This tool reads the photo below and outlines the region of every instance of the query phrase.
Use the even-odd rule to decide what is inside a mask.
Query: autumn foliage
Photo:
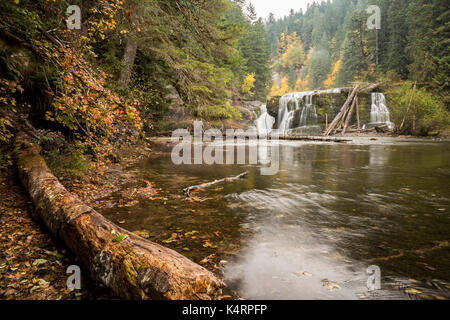
[[[45,121],[53,123],[55,127],[69,134],[77,146],[92,152],[94,158],[98,158],[100,163],[110,155],[114,142],[136,138],[142,128],[142,122],[137,108],[138,101],[127,101],[109,88],[107,75],[97,67],[97,57],[92,48],[97,42],[102,40],[116,28],[115,16],[122,8],[122,1],[108,0],[101,0],[90,3],[89,18],[81,30],[69,30],[65,23],[66,2],[61,0],[47,1],[8,1],[1,2],[1,21],[2,57],[6,62],[0,68],[0,107],[3,112],[0,116],[0,142],[9,142],[12,137],[11,128],[11,118],[4,114],[6,110],[16,113],[27,114],[33,112],[33,121]],[[38,100],[45,100],[40,106],[37,102],[36,91],[40,91]],[[34,109],[30,110],[28,101],[33,104]]]

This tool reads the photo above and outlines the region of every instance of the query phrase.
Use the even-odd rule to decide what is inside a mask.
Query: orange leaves
[[[6,79],[0,78],[0,108],[9,110],[15,113],[16,111],[16,100],[15,96],[19,93],[23,93],[23,89],[20,85],[13,81],[9,81]],[[2,115],[0,118],[0,143],[9,143],[13,137],[12,130],[13,125],[10,120],[7,116]]]

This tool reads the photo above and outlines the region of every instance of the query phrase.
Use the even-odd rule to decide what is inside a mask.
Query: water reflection
[[[207,257],[228,261],[223,268],[228,284],[246,299],[341,299],[378,298],[414,298],[418,296],[405,294],[405,288],[415,288],[423,292],[420,297],[441,296],[450,297],[448,286],[450,279],[449,220],[450,196],[448,182],[450,167],[450,143],[401,142],[386,138],[377,141],[357,140],[350,144],[280,142],[280,170],[275,176],[264,176],[259,173],[272,152],[269,144],[259,144],[258,149],[259,165],[173,165],[168,157],[146,161],[139,169],[140,174],[165,192],[166,200],[143,202],[132,208],[115,208],[102,211],[113,220],[126,220],[125,227],[132,230],[149,229],[152,234],[152,240],[161,242],[178,229],[183,229],[181,233],[197,230],[196,239],[167,244],[198,262]],[[180,194],[183,187],[237,174],[249,170],[248,179],[198,192],[197,196],[208,200],[200,202],[189,202]],[[366,269],[371,265],[379,265],[382,271],[382,291],[370,294],[366,287],[367,276]],[[206,242],[218,247],[205,246]]]
[[[249,224],[255,232],[252,238],[241,252],[237,261],[229,265],[225,271],[230,283],[239,290],[243,298],[256,299],[356,299],[355,292],[365,292],[364,283],[366,276],[362,273],[363,269],[358,270],[339,259],[338,253],[315,237],[302,218],[297,219],[286,210],[278,210],[273,204],[273,194],[261,191],[246,193],[236,197],[236,201],[250,201],[259,203],[253,217],[249,214]],[[295,206],[295,201],[279,198],[279,204],[278,208]],[[339,288],[329,288],[325,285],[327,280],[339,284]]]

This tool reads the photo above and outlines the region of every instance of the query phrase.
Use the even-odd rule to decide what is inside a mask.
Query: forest
[[[266,28],[270,46],[274,76],[274,82],[270,90],[270,95],[277,96],[291,92],[323,89],[350,86],[357,81],[379,82],[388,96],[389,104],[394,118],[401,118],[407,110],[408,118],[405,133],[421,134],[448,126],[449,96],[449,53],[448,40],[450,31],[448,4],[444,1],[372,1],[336,0],[311,3],[305,12],[292,10],[290,15],[277,20],[270,14],[267,20]],[[381,28],[371,30],[366,26],[370,15],[366,10],[369,5],[377,5],[381,10]],[[409,100],[414,101],[412,108],[407,108]]]
[[[69,30],[66,25],[66,1],[7,1],[1,3],[1,89],[2,96],[1,141],[6,144],[11,138],[12,114],[28,114],[36,126],[59,129],[76,144],[88,148],[101,148],[121,135],[130,136],[171,129],[167,115],[177,115],[171,126],[189,126],[185,119],[199,118],[218,123],[228,120],[238,120],[248,117],[248,111],[242,108],[242,101],[261,100],[291,92],[349,86],[356,81],[380,82],[391,95],[394,113],[404,113],[408,99],[415,101],[409,113],[425,126],[430,122],[430,131],[439,130],[446,126],[449,101],[448,4],[444,1],[405,0],[387,1],[342,0],[313,2],[305,12],[292,10],[290,15],[276,20],[270,14],[265,20],[258,18],[253,5],[242,0],[184,1],[79,1],[82,16],[81,30]],[[381,29],[366,29],[367,5],[376,4],[381,8]],[[178,98],[175,105],[166,99],[171,94]],[[421,134],[411,127],[408,133]]]

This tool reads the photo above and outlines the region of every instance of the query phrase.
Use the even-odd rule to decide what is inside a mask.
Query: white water
[[[293,129],[293,123],[295,111],[299,110],[300,106],[299,102],[305,98],[305,102],[300,114],[299,127],[315,127],[317,123],[317,111],[312,99],[314,95],[328,93],[330,94],[335,93],[340,93],[342,89],[338,88],[333,89],[313,91],[297,92],[284,95],[280,98],[278,116],[279,122],[278,129],[280,134],[284,135],[288,135],[290,129]],[[294,108],[289,108],[289,102],[294,102]]]
[[[265,135],[270,134],[273,128],[276,119],[268,114],[266,105],[263,105],[260,107],[261,113],[260,117],[256,120],[256,126],[258,134],[263,135]]]
[[[317,124],[317,117],[318,119],[316,108],[312,100],[313,96],[311,95],[307,95],[305,99],[306,101],[305,100],[306,105],[305,106],[302,110],[300,117],[300,127],[307,126],[308,126],[308,122],[313,125]]]
[[[390,120],[390,114],[389,110],[386,105],[386,99],[384,93],[371,93],[372,99],[371,111],[370,115],[371,121],[369,125],[384,125],[384,124],[388,125],[389,129],[393,130],[395,125]]]
[[[318,128],[317,123],[318,117],[316,107],[313,103],[313,96],[320,94],[337,94],[342,92],[342,88],[336,88],[334,89],[312,91],[298,92],[286,94],[281,97],[279,102],[278,121],[278,130],[280,135],[289,135],[295,128],[306,129],[313,129]],[[386,99],[384,93],[371,93],[372,100],[370,118],[370,123],[364,126],[363,128],[383,125],[387,125],[389,130],[393,130],[395,126],[390,120],[390,113],[388,108],[386,105]],[[294,116],[296,111],[300,109],[301,108],[300,117],[297,128],[294,127]]]

